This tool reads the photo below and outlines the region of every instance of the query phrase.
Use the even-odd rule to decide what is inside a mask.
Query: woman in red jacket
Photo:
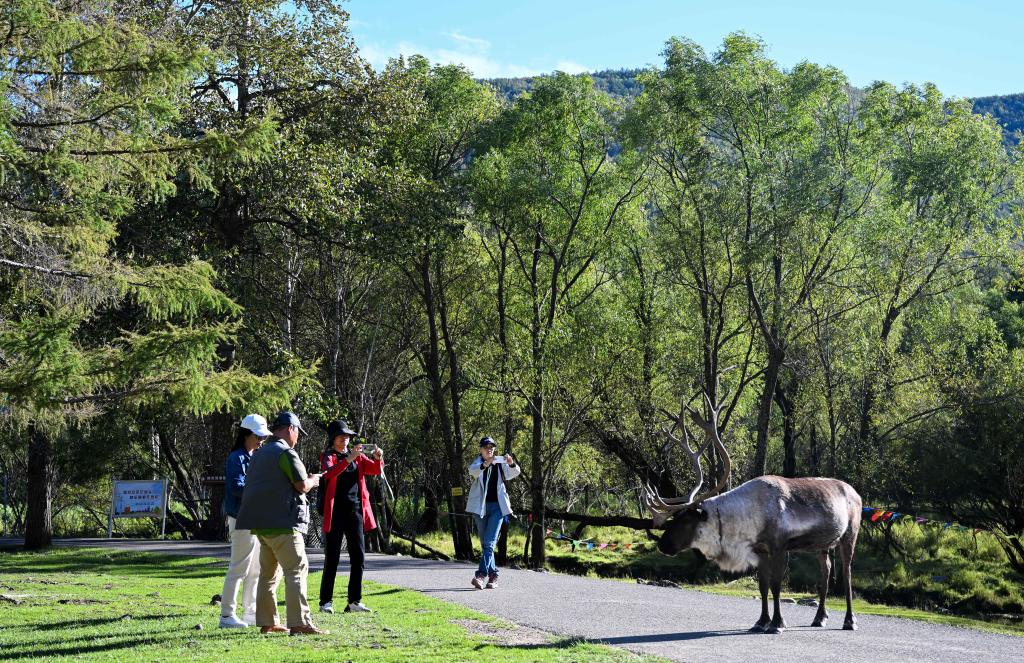
[[[337,420],[328,425],[328,445],[321,457],[321,490],[325,490],[323,513],[323,530],[325,537],[325,557],[319,599],[321,612],[333,613],[333,593],[339,560],[342,537],[346,538],[350,561],[350,570],[346,612],[371,612],[361,601],[362,578],[365,556],[364,533],[377,528],[370,502],[364,476],[381,474],[383,453],[379,446],[373,453],[373,460],[363,455],[363,444],[349,445],[351,437],[357,434],[343,421]]]

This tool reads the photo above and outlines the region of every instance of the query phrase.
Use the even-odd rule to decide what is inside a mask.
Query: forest
[[[169,478],[173,503],[169,530],[186,539],[224,536],[217,476],[242,416],[293,408],[311,434],[298,448],[310,464],[323,447],[326,423],[339,416],[387,451],[388,480],[398,500],[415,501],[418,531],[443,530],[460,559],[473,554],[464,496],[479,438],[490,435],[525,468],[510,490],[527,529],[527,563],[546,565],[545,532],[572,513],[645,529],[637,488],[646,483],[666,497],[689,494],[696,480],[689,453],[699,448],[705,473],[733,487],[757,475],[833,476],[851,483],[869,505],[987,532],[1012,568],[1024,573],[1024,283],[1021,279],[1021,153],[999,122],[929,84],[853,89],[842,71],[807,62],[785,69],[767,57],[765,44],[738,31],[711,53],[682,36],[667,41],[659,66],[598,87],[588,75],[539,76],[513,95],[457,66],[399,57],[378,72],[360,57],[344,7],[332,1],[7,0],[0,11],[0,383],[0,460],[4,532],[22,534],[29,549],[45,548],[56,535],[105,532],[111,478]]]
[[[1018,141],[1018,133],[1024,130],[1024,93],[975,97],[971,101],[975,114],[990,115],[1003,127],[1005,143],[1014,144]],[[644,89],[640,80],[643,70],[628,69],[598,71],[589,73],[596,87],[614,97],[636,97]],[[536,78],[501,78],[485,80],[496,89],[500,97],[511,101],[523,92],[531,90]],[[855,88],[850,91],[854,101],[858,103],[863,90]]]

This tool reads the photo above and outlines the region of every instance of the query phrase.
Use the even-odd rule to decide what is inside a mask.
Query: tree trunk
[[[783,476],[791,478],[797,476],[796,439],[796,432],[794,408],[798,384],[794,376],[790,376],[788,380],[779,380],[776,389],[776,400],[783,418],[783,446],[784,450],[783,471]]]
[[[495,554],[496,560],[496,564],[500,566],[507,566],[508,523],[502,523],[497,548]]]
[[[764,385],[760,399],[757,421],[757,434],[754,458],[751,473],[753,478],[767,473],[767,451],[772,405],[779,374],[784,358],[784,351],[776,345],[769,343],[768,363],[764,375]]]
[[[25,521],[25,541],[24,546],[26,550],[41,550],[51,545],[53,533],[52,522],[52,497],[55,472],[52,445],[48,434],[39,430],[34,423],[29,425],[29,446],[27,476],[27,505]]]
[[[543,430],[544,418],[543,413],[544,401],[543,396],[538,393],[531,399],[532,419],[532,433],[531,482],[531,513],[533,513],[530,564],[534,568],[542,568],[546,562],[545,539],[545,523],[544,516],[546,499],[544,482],[543,453]]]
[[[415,527],[417,533],[425,533],[434,532],[440,529],[439,512],[439,506],[436,493],[431,486],[426,485],[423,492],[424,498],[424,508],[418,519]]]
[[[173,485],[177,488],[179,495],[184,498],[182,504],[188,512],[190,517],[189,521],[179,521],[183,528],[192,535],[197,535],[202,527],[204,522],[199,511],[200,502],[192,488],[189,477],[175,450],[171,435],[166,431],[158,429],[157,436],[163,451],[163,456],[174,475]]]
[[[864,464],[865,459],[874,453],[875,435],[872,415],[878,396],[878,376],[887,374],[886,348],[894,325],[902,309],[890,307],[883,321],[879,336],[880,349],[881,355],[878,362],[878,366],[865,375],[865,382],[859,410],[858,433],[855,439],[852,451],[855,473],[854,479],[855,483],[854,487],[866,498],[869,494],[864,490],[871,483],[866,475]]]
[[[512,409],[512,392],[509,373],[510,355],[507,333],[507,312],[506,277],[508,260],[507,245],[509,239],[505,236],[499,238],[499,246],[500,256],[498,274],[497,301],[498,325],[498,338],[501,349],[500,376],[503,402],[504,452],[511,455],[514,450],[514,419]],[[505,541],[505,533],[501,542]]]
[[[451,424],[453,455],[453,475],[451,479],[452,486],[462,488],[462,494],[454,497],[454,505],[458,513],[465,513],[467,505],[465,454],[461,412],[461,396],[462,390],[461,371],[458,360],[458,352],[448,324],[448,310],[442,270],[441,259],[434,261],[437,307],[444,346],[449,365],[449,394],[451,409]],[[468,518],[457,518],[457,525],[461,530],[460,535],[466,542],[463,552],[465,557],[459,556],[460,560],[473,558],[472,539],[472,529]]]
[[[453,428],[445,395],[437,315],[437,298],[431,272],[431,254],[428,250],[422,257],[420,263],[421,291],[428,327],[429,339],[425,355],[425,364],[432,400],[445,445],[446,470],[443,476],[443,483],[446,488],[446,499],[450,513],[456,514],[465,512],[464,477],[463,461]],[[473,555],[471,535],[467,519],[452,515],[451,528],[456,559],[471,559]],[[462,494],[453,496],[453,489]],[[456,376],[449,376],[452,381]]]
[[[232,429],[236,418],[229,413],[215,413],[207,417],[207,426],[210,436],[210,464],[206,470],[211,476],[223,476],[225,469],[225,463],[232,444]],[[205,540],[224,541],[227,537],[226,519],[223,510],[223,503],[225,487],[223,483],[213,483],[208,486],[209,513],[200,530],[198,537]]]
[[[817,428],[816,423],[812,421],[811,425],[809,438],[810,454],[810,464],[811,462],[810,472],[812,476],[820,476],[820,452],[818,443]]]
[[[852,452],[854,468],[854,476],[855,486],[860,493],[866,497],[864,489],[866,482],[864,460],[867,455],[873,437],[871,415],[876,399],[876,389],[873,376],[866,376],[865,383],[860,405],[858,433],[854,441]]]

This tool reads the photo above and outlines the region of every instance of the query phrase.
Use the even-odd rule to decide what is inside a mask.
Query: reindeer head
[[[706,522],[708,518],[708,512],[698,503],[691,508],[682,511],[672,518],[658,542],[658,548],[663,554],[671,556],[692,547],[702,523]]]

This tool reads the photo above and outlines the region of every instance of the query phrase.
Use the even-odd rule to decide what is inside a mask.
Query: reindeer
[[[674,443],[688,454],[698,478],[697,484],[686,498],[662,499],[649,485],[643,488],[644,502],[653,514],[653,528],[665,530],[658,543],[659,551],[670,556],[690,548],[698,549],[723,570],[738,572],[757,566],[762,607],[761,616],[750,631],[780,634],[787,627],[780,610],[780,591],[789,551],[812,552],[819,556],[821,571],[818,609],[811,626],[824,627],[829,616],[825,604],[831,565],[829,552],[838,546],[847,606],[843,630],[857,630],[852,607],[851,565],[862,512],[861,498],[851,486],[837,479],[760,476],[722,494],[731,470],[731,459],[721,439],[718,421],[721,403],[716,405],[704,394],[710,416],[707,420],[685,403],[678,417],[662,410],[674,423],[672,429],[661,429],[669,445]],[[697,496],[704,480],[700,457],[712,447],[721,460],[721,470],[716,488]],[[706,433],[708,442],[694,450],[690,443],[692,436],[685,423],[685,414]],[[774,616],[769,620],[768,589],[773,593]],[[672,433],[678,428],[682,431],[682,440]]]

